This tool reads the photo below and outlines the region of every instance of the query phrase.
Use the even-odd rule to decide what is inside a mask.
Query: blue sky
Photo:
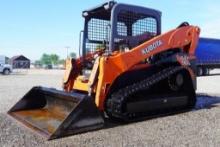
[[[66,57],[66,46],[70,47],[70,51],[78,52],[79,31],[83,29],[83,19],[81,16],[81,12],[86,9],[94,6],[105,1],[103,0],[30,0],[0,0],[0,54],[6,55],[10,57],[14,55],[23,54],[33,60],[39,59],[42,53],[55,53],[64,58]],[[165,32],[178,26],[181,22],[186,21],[194,25],[200,26],[202,30],[202,36],[216,38],[220,38],[220,0],[180,0],[182,1],[173,0],[118,0],[118,2],[128,3],[153,8],[162,11],[162,30]]]

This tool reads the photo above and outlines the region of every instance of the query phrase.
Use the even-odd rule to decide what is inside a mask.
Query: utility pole
[[[64,47],[66,48],[67,58],[69,57],[69,52],[67,51],[71,48],[68,46]]]

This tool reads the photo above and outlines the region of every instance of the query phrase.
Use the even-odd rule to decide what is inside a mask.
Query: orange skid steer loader
[[[94,8],[82,12],[85,22],[83,34],[80,38],[79,59],[67,59],[66,64],[66,70],[63,82],[64,91],[40,87],[35,87],[28,92],[16,105],[9,110],[8,114],[30,128],[47,137],[47,139],[51,139],[84,132],[101,128],[104,124],[103,117],[125,121],[130,121],[145,116],[159,113],[175,111],[193,107],[196,101],[195,90],[196,90],[195,61],[194,53],[196,48],[200,32],[198,27],[183,23],[177,28],[161,35],[161,12],[147,8],[125,4],[119,4],[113,1],[110,1]]]

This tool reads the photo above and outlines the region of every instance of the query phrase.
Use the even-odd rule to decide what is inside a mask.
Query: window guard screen
[[[88,25],[88,36],[86,40],[86,52],[89,53],[93,52],[98,49],[102,47],[103,47],[103,42],[104,40],[107,41],[109,40],[109,25],[110,21],[108,20],[99,19],[95,18],[93,18],[89,20]]]
[[[117,33],[115,37],[114,38],[114,50],[122,49],[120,48],[126,46],[129,48],[132,48],[138,45],[144,41],[148,40],[152,38],[157,35],[157,20],[154,18],[148,15],[140,13],[136,13],[132,11],[126,10],[121,10],[118,15],[117,18]]]
[[[157,33],[157,26],[156,21],[155,19],[151,17],[146,17],[148,18],[144,18],[137,21],[132,25],[132,36],[137,36],[147,32],[151,33],[156,35]]]
[[[130,11],[121,11],[118,16],[117,19],[118,20],[117,27],[117,34],[120,36],[135,36],[140,35],[146,32],[153,33],[153,34],[157,34],[157,23],[156,19],[145,14],[137,13]]]

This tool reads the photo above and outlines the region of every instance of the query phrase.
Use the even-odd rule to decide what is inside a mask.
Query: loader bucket
[[[68,93],[52,89],[40,87],[34,87],[10,110],[9,110],[8,114],[14,118],[28,127],[46,137],[48,140],[62,137],[67,136],[98,129],[104,126],[104,121],[92,98],[87,95],[83,94],[75,93]]]

